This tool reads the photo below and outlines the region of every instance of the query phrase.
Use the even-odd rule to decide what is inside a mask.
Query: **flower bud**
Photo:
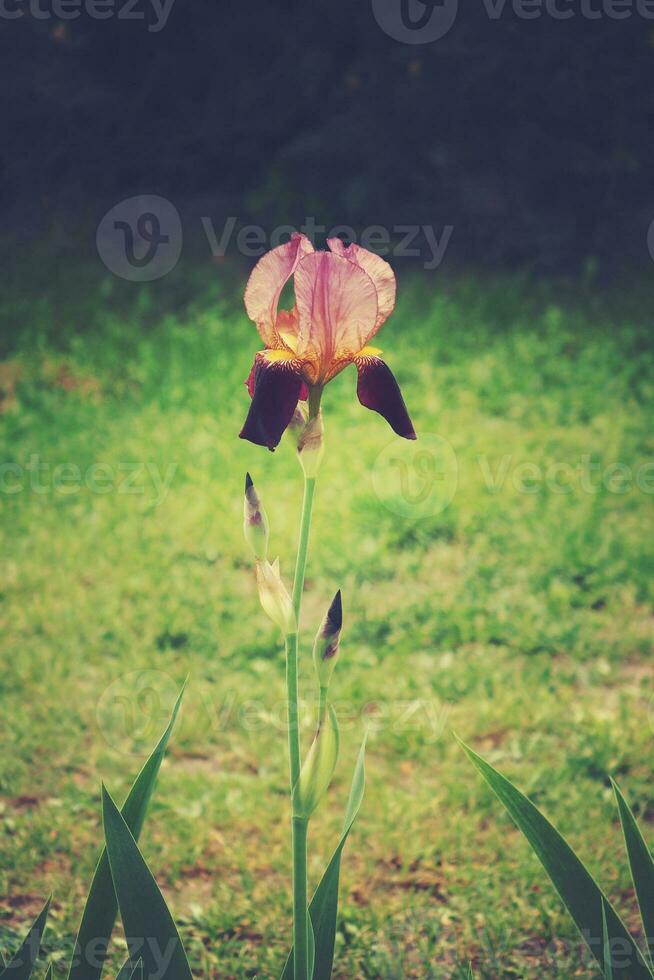
[[[340,635],[342,624],[342,611],[341,592],[338,590],[316,635],[313,651],[314,662],[321,689],[326,689],[330,681],[339,651]]]
[[[282,581],[279,568],[279,560],[275,559],[272,564],[266,560],[257,559],[255,567],[259,596],[262,607],[271,620],[281,629],[282,633],[286,636],[297,631],[297,626],[292,601]]]
[[[244,511],[244,536],[257,559],[267,559],[269,528],[267,516],[249,473],[247,472],[245,482]]]
[[[299,439],[308,421],[308,407],[306,401],[298,401],[296,408],[286,431],[294,446],[297,449]]]
[[[322,413],[318,412],[317,416],[311,417],[299,435],[297,445],[298,457],[306,477],[313,478],[317,475],[324,451],[324,429],[322,417]]]
[[[300,773],[293,795],[293,816],[307,820],[321,801],[330,785],[337,761],[339,749],[339,733],[337,720],[333,707],[330,705],[319,726]]]

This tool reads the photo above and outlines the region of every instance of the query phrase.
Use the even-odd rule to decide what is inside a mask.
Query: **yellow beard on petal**
[[[372,346],[365,346],[355,355],[354,360],[357,361],[360,359],[373,358],[378,358],[382,356],[383,350],[379,349]]]

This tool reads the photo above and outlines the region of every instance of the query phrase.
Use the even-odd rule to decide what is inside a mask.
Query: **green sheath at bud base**
[[[324,429],[321,411],[314,417],[310,418],[299,435],[297,445],[297,451],[299,460],[307,478],[315,478],[317,474],[324,452]]]
[[[259,596],[262,607],[271,620],[280,628],[285,637],[297,631],[297,624],[291,598],[282,581],[279,568],[279,560],[275,559],[272,564],[265,560],[257,560],[255,568]]]
[[[257,559],[267,559],[269,532],[267,516],[249,473],[247,472],[245,482],[244,511],[244,536]]]
[[[342,605],[340,589],[336,594],[315,638],[313,653],[315,667],[321,689],[326,689],[329,684],[339,652],[340,636],[342,625]]]
[[[324,796],[331,782],[339,753],[339,733],[336,715],[331,704],[324,718],[320,724],[301,770],[293,795],[293,817],[308,819],[314,811]]]

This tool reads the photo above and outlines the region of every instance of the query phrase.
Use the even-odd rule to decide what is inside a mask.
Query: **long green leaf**
[[[366,737],[364,737],[356,763],[349,796],[343,830],[337,846],[310,903],[309,910],[314,933],[315,947],[315,961],[313,980],[329,980],[332,970],[336,929],[341,855],[346,842],[361,805],[365,786],[365,753]],[[283,971],[280,980],[293,980],[293,949],[291,949]]]
[[[506,808],[515,823],[525,836],[544,867],[557,891],[602,970],[604,965],[602,902],[606,905],[607,934],[611,941],[620,943],[622,965],[613,967],[614,980],[652,980],[652,975],[633,938],[582,862],[555,828],[526,797],[507,779],[462,742],[460,743],[468,757]],[[626,964],[626,951],[632,951],[631,962]]]
[[[645,938],[649,948],[654,942],[654,862],[649,849],[636,822],[634,815],[617,785],[613,781],[613,787],[617,803],[628,856],[633,883],[639,905]]]
[[[49,898],[28,932],[21,946],[0,974],[0,980],[28,980],[31,976],[39,951],[47,919],[50,903]]]
[[[127,824],[105,787],[103,785],[103,818],[108,858],[131,960],[142,959],[145,980],[193,980],[183,946],[174,922],[155,880],[151,873]]]
[[[129,959],[128,960],[121,969],[116,979],[117,980],[142,980],[143,973],[142,972],[142,963],[140,960],[134,967]]]
[[[100,980],[109,940],[114,926],[118,908],[106,852],[103,847],[93,878],[82,917],[75,945],[75,950],[67,980]],[[176,701],[169,723],[155,748],[138,775],[123,805],[121,812],[135,838],[139,838],[156,781],[177,716],[185,689],[184,684]]]
[[[611,944],[607,922],[607,913],[606,902],[602,898],[602,928],[603,946],[604,968],[604,976],[605,980],[614,980]]]

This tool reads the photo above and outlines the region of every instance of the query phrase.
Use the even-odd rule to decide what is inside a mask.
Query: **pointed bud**
[[[247,472],[245,482],[244,511],[244,536],[257,559],[267,559],[269,528],[266,513],[251,478]]]
[[[324,430],[322,413],[318,412],[316,416],[309,419],[299,436],[297,446],[298,457],[306,477],[313,478],[317,475],[324,451]]]
[[[323,798],[331,782],[337,761],[339,749],[339,730],[334,708],[330,705],[327,712],[318,729],[301,770],[293,795],[293,815],[299,818],[308,819]]]
[[[272,563],[258,559],[255,566],[259,596],[262,607],[271,620],[281,629],[282,633],[286,636],[297,631],[297,626],[292,601],[281,579],[278,558]]]
[[[316,635],[313,652],[314,662],[320,687],[324,689],[328,687],[338,654],[340,641],[340,634],[342,626],[342,611],[341,592],[338,590]]]

